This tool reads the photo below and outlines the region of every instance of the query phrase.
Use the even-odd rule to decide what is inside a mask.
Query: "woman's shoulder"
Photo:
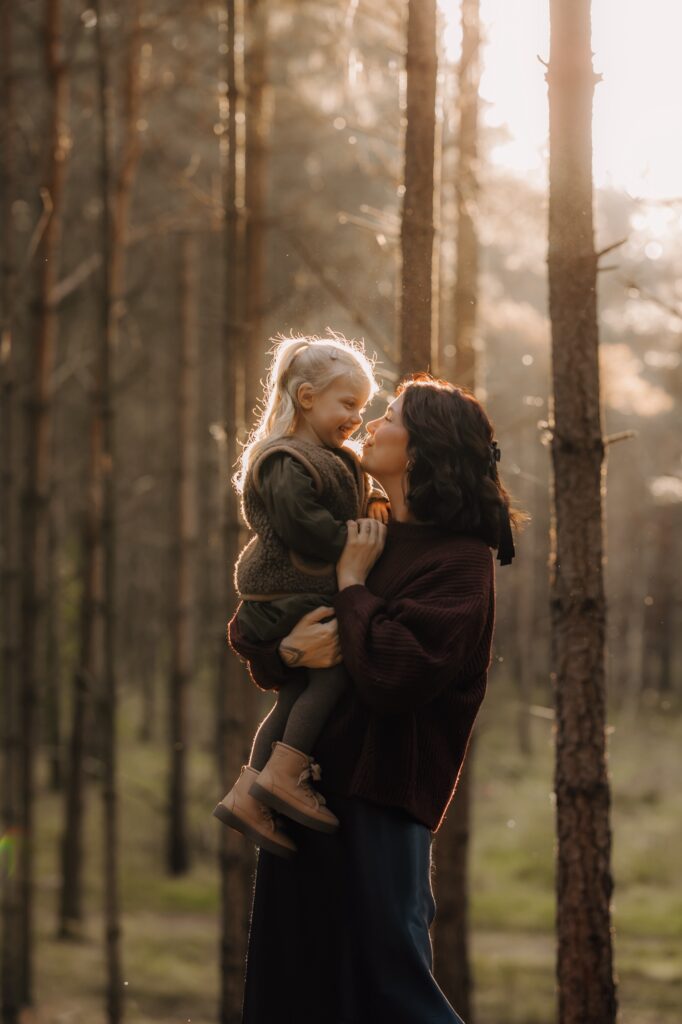
[[[423,560],[435,570],[446,571],[461,571],[466,570],[468,574],[475,573],[486,575],[492,572],[494,563],[492,550],[484,540],[476,536],[439,531],[431,547],[423,552]]]
[[[377,570],[381,576],[388,575],[391,580],[387,589],[395,596],[415,592],[431,594],[435,600],[438,594],[454,597],[463,594],[488,594],[494,577],[492,551],[482,539],[468,535],[457,534],[424,524],[419,528],[392,530],[393,538],[383,555],[384,567]]]
[[[410,551],[411,555],[436,562],[443,560],[450,561],[470,560],[482,566],[492,564],[492,552],[486,541],[475,535],[454,532],[434,524],[422,523],[406,523],[390,522],[388,528],[395,545]]]

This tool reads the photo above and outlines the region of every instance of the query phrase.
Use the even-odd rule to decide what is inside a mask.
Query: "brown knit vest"
[[[260,452],[248,472],[242,496],[242,513],[247,524],[256,534],[241,552],[235,568],[235,586],[241,598],[266,600],[294,593],[334,594],[337,588],[335,565],[321,561],[305,559],[285,545],[273,528],[259,490],[259,476],[262,463],[275,452],[284,452],[299,461],[311,476],[321,504],[340,522],[357,518],[365,508],[368,494],[368,481],[355,454],[347,448],[334,450],[294,437],[287,437],[272,442]]]

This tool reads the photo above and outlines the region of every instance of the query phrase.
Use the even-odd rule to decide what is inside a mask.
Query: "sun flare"
[[[682,146],[675,126],[679,98],[682,94],[682,63],[679,59],[679,40],[682,33],[682,6],[663,0],[652,0],[645,6],[638,0],[592,0],[594,68],[604,78],[595,88],[593,134],[594,144],[594,178],[596,187],[613,187],[650,200],[679,196],[682,186]],[[480,0],[484,42],[481,94],[487,105],[483,116],[486,124],[506,126],[510,137],[493,148],[491,158],[495,163],[545,182],[547,171],[547,100],[543,66],[538,58],[549,59],[549,0]],[[445,23],[445,47],[449,58],[456,59],[460,47],[459,5],[440,0]]]

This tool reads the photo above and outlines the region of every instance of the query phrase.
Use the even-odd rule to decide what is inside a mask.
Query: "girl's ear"
[[[297,391],[297,402],[300,407],[305,410],[309,410],[312,408],[314,392],[311,384],[307,382],[303,382],[299,387]]]

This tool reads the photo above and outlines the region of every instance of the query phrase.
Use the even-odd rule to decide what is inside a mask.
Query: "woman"
[[[337,567],[338,591],[331,607],[309,613],[279,645],[248,645],[233,619],[229,631],[231,645],[247,662],[259,686],[275,690],[295,678],[300,669],[344,663],[349,681],[314,750],[325,768],[321,788],[342,826],[334,837],[292,830],[300,852],[290,864],[261,851],[257,871],[245,987],[244,1024],[367,1024],[385,1020],[397,1024],[462,1024],[433,978],[429,930],[436,912],[430,885],[430,835],[438,829],[454,791],[473,725],[485,692],[494,621],[494,577],[491,547],[507,565],[514,555],[508,497],[497,475],[499,452],[488,417],[472,394],[422,374],[402,387],[382,418],[368,424],[361,466],[385,487],[393,517],[387,526],[369,519],[349,524],[348,541]]]

